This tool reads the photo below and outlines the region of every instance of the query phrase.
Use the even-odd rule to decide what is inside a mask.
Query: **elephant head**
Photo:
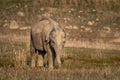
[[[66,38],[66,34],[64,30],[60,27],[59,27],[57,28],[52,29],[52,30],[50,34],[50,38],[49,36],[50,42],[51,48],[52,48],[55,54],[55,58],[59,68],[61,64],[61,57],[62,49],[64,46]]]

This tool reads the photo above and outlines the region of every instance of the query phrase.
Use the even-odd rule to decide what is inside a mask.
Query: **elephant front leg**
[[[48,43],[47,48],[48,60],[48,67],[49,69],[53,69],[53,55],[50,47]]]

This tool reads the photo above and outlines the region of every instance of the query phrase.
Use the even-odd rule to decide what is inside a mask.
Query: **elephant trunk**
[[[58,47],[60,46],[56,47],[55,48],[56,61],[58,67],[61,67],[61,56],[62,50],[61,52],[62,48],[63,47]]]

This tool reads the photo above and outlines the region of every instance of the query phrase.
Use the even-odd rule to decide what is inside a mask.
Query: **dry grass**
[[[0,55],[0,80],[119,80],[120,78],[120,44],[119,40],[120,36],[119,33],[120,29],[119,24],[120,19],[119,16],[120,15],[119,8],[119,0],[49,0],[51,1],[43,0],[24,0],[26,1],[20,0],[7,0],[3,1],[0,1],[0,14],[1,12],[0,19]],[[37,68],[30,68],[30,62],[31,58],[29,54],[29,42],[30,44],[29,31],[27,30],[10,30],[9,27],[9,23],[12,19],[17,21],[19,26],[21,28],[27,25],[27,26],[31,26],[37,19],[37,18],[42,15],[48,15],[60,23],[65,29],[67,33],[67,40],[62,56],[62,67],[59,69],[55,69],[51,71],[50,71],[46,68],[41,69]],[[21,12],[26,16],[21,16],[16,13]]]
[[[3,41],[3,39],[0,43],[0,56],[1,54],[0,61],[0,79],[3,80],[22,80],[20,79],[27,80],[38,80],[36,79],[45,80],[84,80],[110,80],[116,79],[114,80],[119,80],[120,76],[120,57],[119,50],[115,50],[99,49],[81,48],[69,47],[65,47],[63,51],[62,58],[62,67],[59,69],[55,69],[51,71],[50,71],[46,68],[41,69],[37,68],[31,68],[29,64],[30,60],[28,43],[21,41],[21,42]]]
[[[115,44],[111,42],[104,42],[103,40],[99,40],[99,39],[94,40],[94,43],[92,40],[92,42],[89,40],[84,40],[86,39],[82,40],[76,40],[78,41],[74,40],[68,40],[65,45],[67,47],[75,47],[88,48],[101,49],[105,49],[114,50],[118,50],[119,49],[120,51],[120,45],[118,45]],[[119,42],[117,43],[119,44]]]
[[[21,79],[26,80],[40,80],[38,79],[43,80],[112,80],[116,79],[114,80],[119,80],[120,76],[119,78],[120,72],[119,74],[120,70],[118,67],[110,68],[112,67],[107,67],[105,68],[101,68],[103,69],[97,68],[87,69],[83,68],[78,70],[57,70],[49,71],[45,70],[47,71],[43,70],[44,71],[34,69],[30,70],[32,69],[14,69],[14,70],[10,68],[9,69],[1,68],[1,70],[0,70],[3,74],[4,75],[0,77],[0,79],[11,80],[17,80]]]
[[[22,67],[25,67],[27,64],[27,57],[25,53],[24,52],[26,51],[23,50],[21,51],[16,52],[18,53],[14,52],[13,51],[14,56],[13,57],[13,61],[14,67],[20,67],[18,68]]]
[[[1,59],[0,64],[1,66],[5,66],[8,65],[6,66],[17,67],[22,67],[26,66],[26,54],[28,56],[30,54],[29,51],[29,42],[30,41],[26,42],[28,39],[29,38],[25,38],[28,36],[24,36],[20,37],[20,35],[18,39],[17,36],[14,35],[14,36],[10,34],[9,36],[7,35],[1,35],[0,38],[0,56],[1,54],[0,61]]]

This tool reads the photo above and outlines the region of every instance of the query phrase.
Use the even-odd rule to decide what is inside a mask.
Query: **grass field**
[[[36,68],[30,68],[30,65],[25,63],[31,62],[30,61],[30,58],[29,51],[27,43],[5,42],[0,42],[0,80],[119,80],[120,78],[120,52],[119,50],[115,50],[91,49],[70,47],[66,47],[63,49],[62,60],[62,67],[59,69],[55,69],[51,71],[50,71],[46,68],[42,69]]]
[[[120,80],[120,25],[120,1],[118,0],[0,0],[0,80]],[[29,44],[30,40],[29,39],[30,29],[35,22],[38,21],[41,16],[48,16],[52,18],[56,21],[60,23],[60,24],[65,30],[67,34],[67,39],[65,47],[63,50],[62,59],[62,66],[60,69],[56,69],[56,68],[52,70],[51,71],[46,68],[38,69],[40,68],[31,68],[30,65],[31,60]],[[13,29],[17,25],[10,26],[14,20],[17,24],[19,28]],[[46,63],[46,58],[45,61]]]

